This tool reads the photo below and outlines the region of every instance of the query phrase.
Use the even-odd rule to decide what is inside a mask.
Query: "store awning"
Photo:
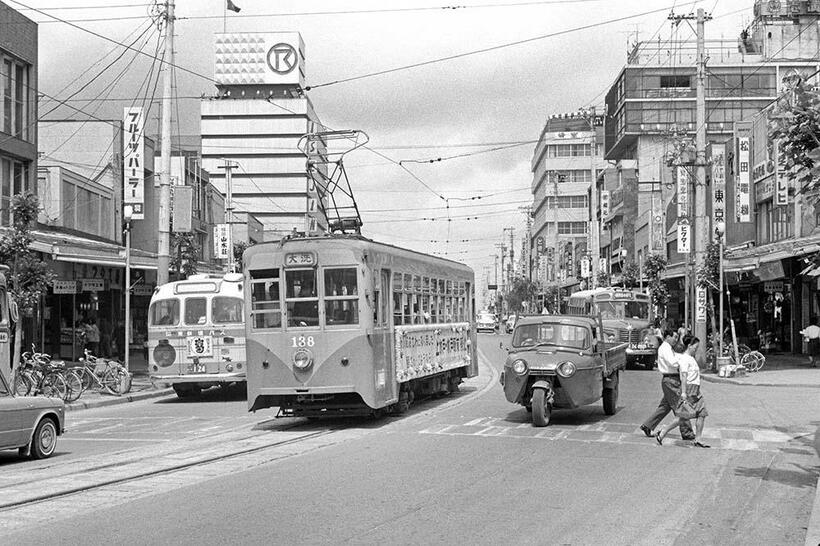
[[[124,258],[119,260],[112,257],[102,257],[86,255],[73,255],[60,253],[56,256],[56,260],[59,261],[90,264],[114,267],[118,267],[125,268],[125,263]],[[152,264],[140,263],[132,259],[131,266],[132,269],[157,270],[156,264]]]
[[[726,272],[741,272],[754,271],[758,269],[758,266],[755,264],[724,264],[723,270],[726,274]]]

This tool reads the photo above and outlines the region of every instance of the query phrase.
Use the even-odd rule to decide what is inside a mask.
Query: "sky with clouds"
[[[228,32],[300,31],[306,46],[306,72],[310,98],[323,124],[336,129],[362,129],[370,136],[370,146],[396,161],[418,160],[404,165],[414,175],[368,150],[356,151],[345,160],[364,221],[363,233],[376,239],[426,252],[444,253],[473,267],[479,280],[490,266],[504,227],[514,227],[517,253],[526,218],[519,208],[531,203],[531,160],[536,140],[549,114],[577,111],[578,107],[602,104],[604,93],[625,63],[628,45],[636,39],[668,40],[673,31],[667,17],[671,7],[681,14],[702,7],[716,18],[707,24],[707,39],[734,39],[752,17],[753,0],[706,0],[699,2],[667,0],[426,0],[415,1],[337,0],[234,0],[242,12],[224,17],[224,0],[176,0],[176,65],[207,77],[213,76],[213,34],[226,28]],[[154,52],[158,44],[155,29],[149,30],[150,1],[127,0],[3,0],[40,23],[40,92],[62,99],[76,91],[122,52],[122,48],[87,31]],[[119,118],[125,103],[111,99],[144,99],[145,89],[139,90],[151,67],[150,59],[129,52],[73,98],[72,106],[98,117]],[[215,92],[208,79],[177,69],[179,123],[173,131],[187,136],[199,132],[199,96]],[[489,48],[496,49],[419,67],[332,85],[325,83]],[[55,105],[45,96],[39,114],[47,119],[85,116],[64,106],[45,115]],[[675,30],[680,39],[692,38],[693,30],[685,23]],[[445,197],[449,200],[451,222],[447,222]],[[153,124],[160,109],[155,105],[150,115]],[[49,14],[74,23],[55,22]],[[426,160],[462,156],[431,163]],[[83,72],[106,54],[104,61]]]

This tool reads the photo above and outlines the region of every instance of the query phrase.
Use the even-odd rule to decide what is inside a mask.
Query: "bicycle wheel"
[[[741,360],[741,364],[745,367],[751,372],[755,372],[760,370],[765,363],[765,356],[757,351],[752,351],[742,356]]]
[[[32,384],[30,379],[23,373],[16,373],[14,379],[14,383],[13,387],[15,395],[20,396],[26,396],[30,394],[32,389]]]
[[[63,377],[66,383],[66,396],[63,398],[65,402],[74,402],[81,397],[83,390],[82,381],[76,373],[72,370],[63,371]]]
[[[93,372],[86,367],[82,366],[73,369],[80,379],[82,383],[82,387],[83,391],[91,389],[95,383],[94,378]]]
[[[44,396],[65,399],[67,392],[67,385],[65,380],[58,372],[50,372],[45,375],[40,385],[40,391]]]
[[[110,393],[116,395],[120,395],[130,390],[130,377],[122,368],[110,368],[103,376],[102,383],[105,389]]]

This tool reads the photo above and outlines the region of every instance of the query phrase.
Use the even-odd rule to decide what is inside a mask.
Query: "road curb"
[[[104,398],[90,401],[78,401],[65,405],[66,411],[78,411],[122,404],[166,396],[174,393],[173,389],[169,388],[163,389],[153,389],[117,397]]]
[[[820,542],[820,479],[819,477],[816,486],[816,492],[811,514],[806,534],[805,546],[817,546]]]
[[[718,377],[718,376],[702,374],[700,378],[704,381],[712,383],[721,383],[749,387],[768,387],[791,388],[820,388],[820,384],[816,383],[809,384],[807,383],[793,383],[789,384],[775,383],[748,383],[735,379]]]

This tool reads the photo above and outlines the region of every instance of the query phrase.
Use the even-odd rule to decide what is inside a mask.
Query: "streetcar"
[[[603,323],[604,333],[608,342],[628,342],[626,353],[628,366],[637,363],[648,369],[652,369],[656,361],[659,342],[652,327],[652,308],[650,296],[638,291],[614,287],[601,287],[572,293],[567,300],[566,313],[571,315],[588,316],[600,315]]]
[[[474,272],[464,264],[373,241],[356,234],[330,234],[321,236],[292,237],[249,247],[244,253],[247,350],[248,404],[250,412],[273,407],[278,408],[277,416],[380,415],[386,412],[404,412],[417,397],[456,391],[462,379],[477,375],[476,340],[474,317]]]
[[[148,322],[149,377],[154,383],[170,383],[180,398],[198,394],[205,387],[246,382],[243,277],[241,273],[229,273],[222,276],[202,274],[189,276],[187,280],[171,282],[156,288],[150,302]]]

